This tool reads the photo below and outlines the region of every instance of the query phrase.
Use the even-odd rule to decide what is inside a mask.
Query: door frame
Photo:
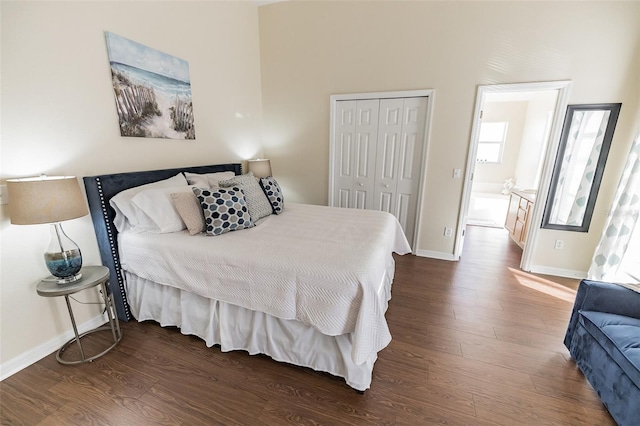
[[[551,181],[551,176],[554,165],[564,118],[568,102],[569,92],[572,84],[571,80],[558,81],[488,85],[482,85],[478,86],[470,141],[462,197],[462,203],[457,226],[457,232],[454,250],[454,260],[459,260],[463,249],[465,231],[475,167],[482,108],[487,94],[495,93],[524,92],[558,90],[558,94],[546,151],[544,155],[544,162],[530,224],[540,224]],[[520,266],[524,271],[530,271],[533,255],[538,240],[539,226],[529,226]]]
[[[334,198],[334,181],[333,177],[334,171],[334,167],[333,160],[335,152],[335,117],[337,102],[342,101],[376,99],[407,98],[422,97],[426,97],[425,125],[423,140],[423,148],[417,193],[416,212],[416,220],[414,228],[413,243],[411,248],[414,255],[417,249],[422,219],[421,214],[422,210],[424,181],[426,176],[429,143],[435,93],[435,89],[415,89],[417,90],[400,91],[335,94],[330,96],[330,135],[328,204],[333,206]]]

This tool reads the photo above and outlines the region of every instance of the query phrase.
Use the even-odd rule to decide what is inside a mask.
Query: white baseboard
[[[5,379],[56,351],[65,343],[74,337],[73,329],[70,330],[54,338],[49,341],[30,350],[18,356],[0,364],[0,381]],[[108,322],[108,318],[106,314],[101,314],[77,326],[79,335],[80,334],[98,327]]]
[[[568,278],[583,279],[587,277],[587,272],[585,271],[572,270],[560,268],[549,267],[538,265],[533,265],[530,272],[540,274],[556,276]]]
[[[432,258],[441,260],[454,261],[458,261],[460,257],[457,257],[450,253],[441,252],[426,250],[416,250],[416,256],[423,257]]]

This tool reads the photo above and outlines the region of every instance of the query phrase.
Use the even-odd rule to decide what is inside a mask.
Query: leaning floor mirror
[[[620,103],[606,104],[569,105],[566,114],[543,218],[542,228],[582,232],[588,232],[601,180],[621,106]]]

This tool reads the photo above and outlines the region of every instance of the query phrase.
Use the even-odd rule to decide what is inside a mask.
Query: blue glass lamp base
[[[55,281],[59,284],[64,284],[74,282],[81,278],[83,276],[79,273],[82,266],[82,257],[78,248],[59,253],[45,253],[45,262],[48,269],[53,276],[50,280]]]

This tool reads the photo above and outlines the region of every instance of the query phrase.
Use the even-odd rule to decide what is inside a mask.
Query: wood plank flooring
[[[61,366],[53,354],[0,383],[0,423],[4,425],[223,425],[344,424],[396,425],[615,425],[562,343],[578,281],[526,274],[518,269],[521,249],[509,240],[505,230],[470,226],[461,262],[452,262],[398,255],[391,301],[387,315],[394,341],[378,355],[372,387],[362,396],[347,386],[342,379],[307,369],[279,363],[264,356],[250,356],[243,352],[221,353],[218,347],[207,348],[200,339],[182,335],[176,328],[163,328],[152,322],[123,324],[124,338],[117,348],[89,365]]]

